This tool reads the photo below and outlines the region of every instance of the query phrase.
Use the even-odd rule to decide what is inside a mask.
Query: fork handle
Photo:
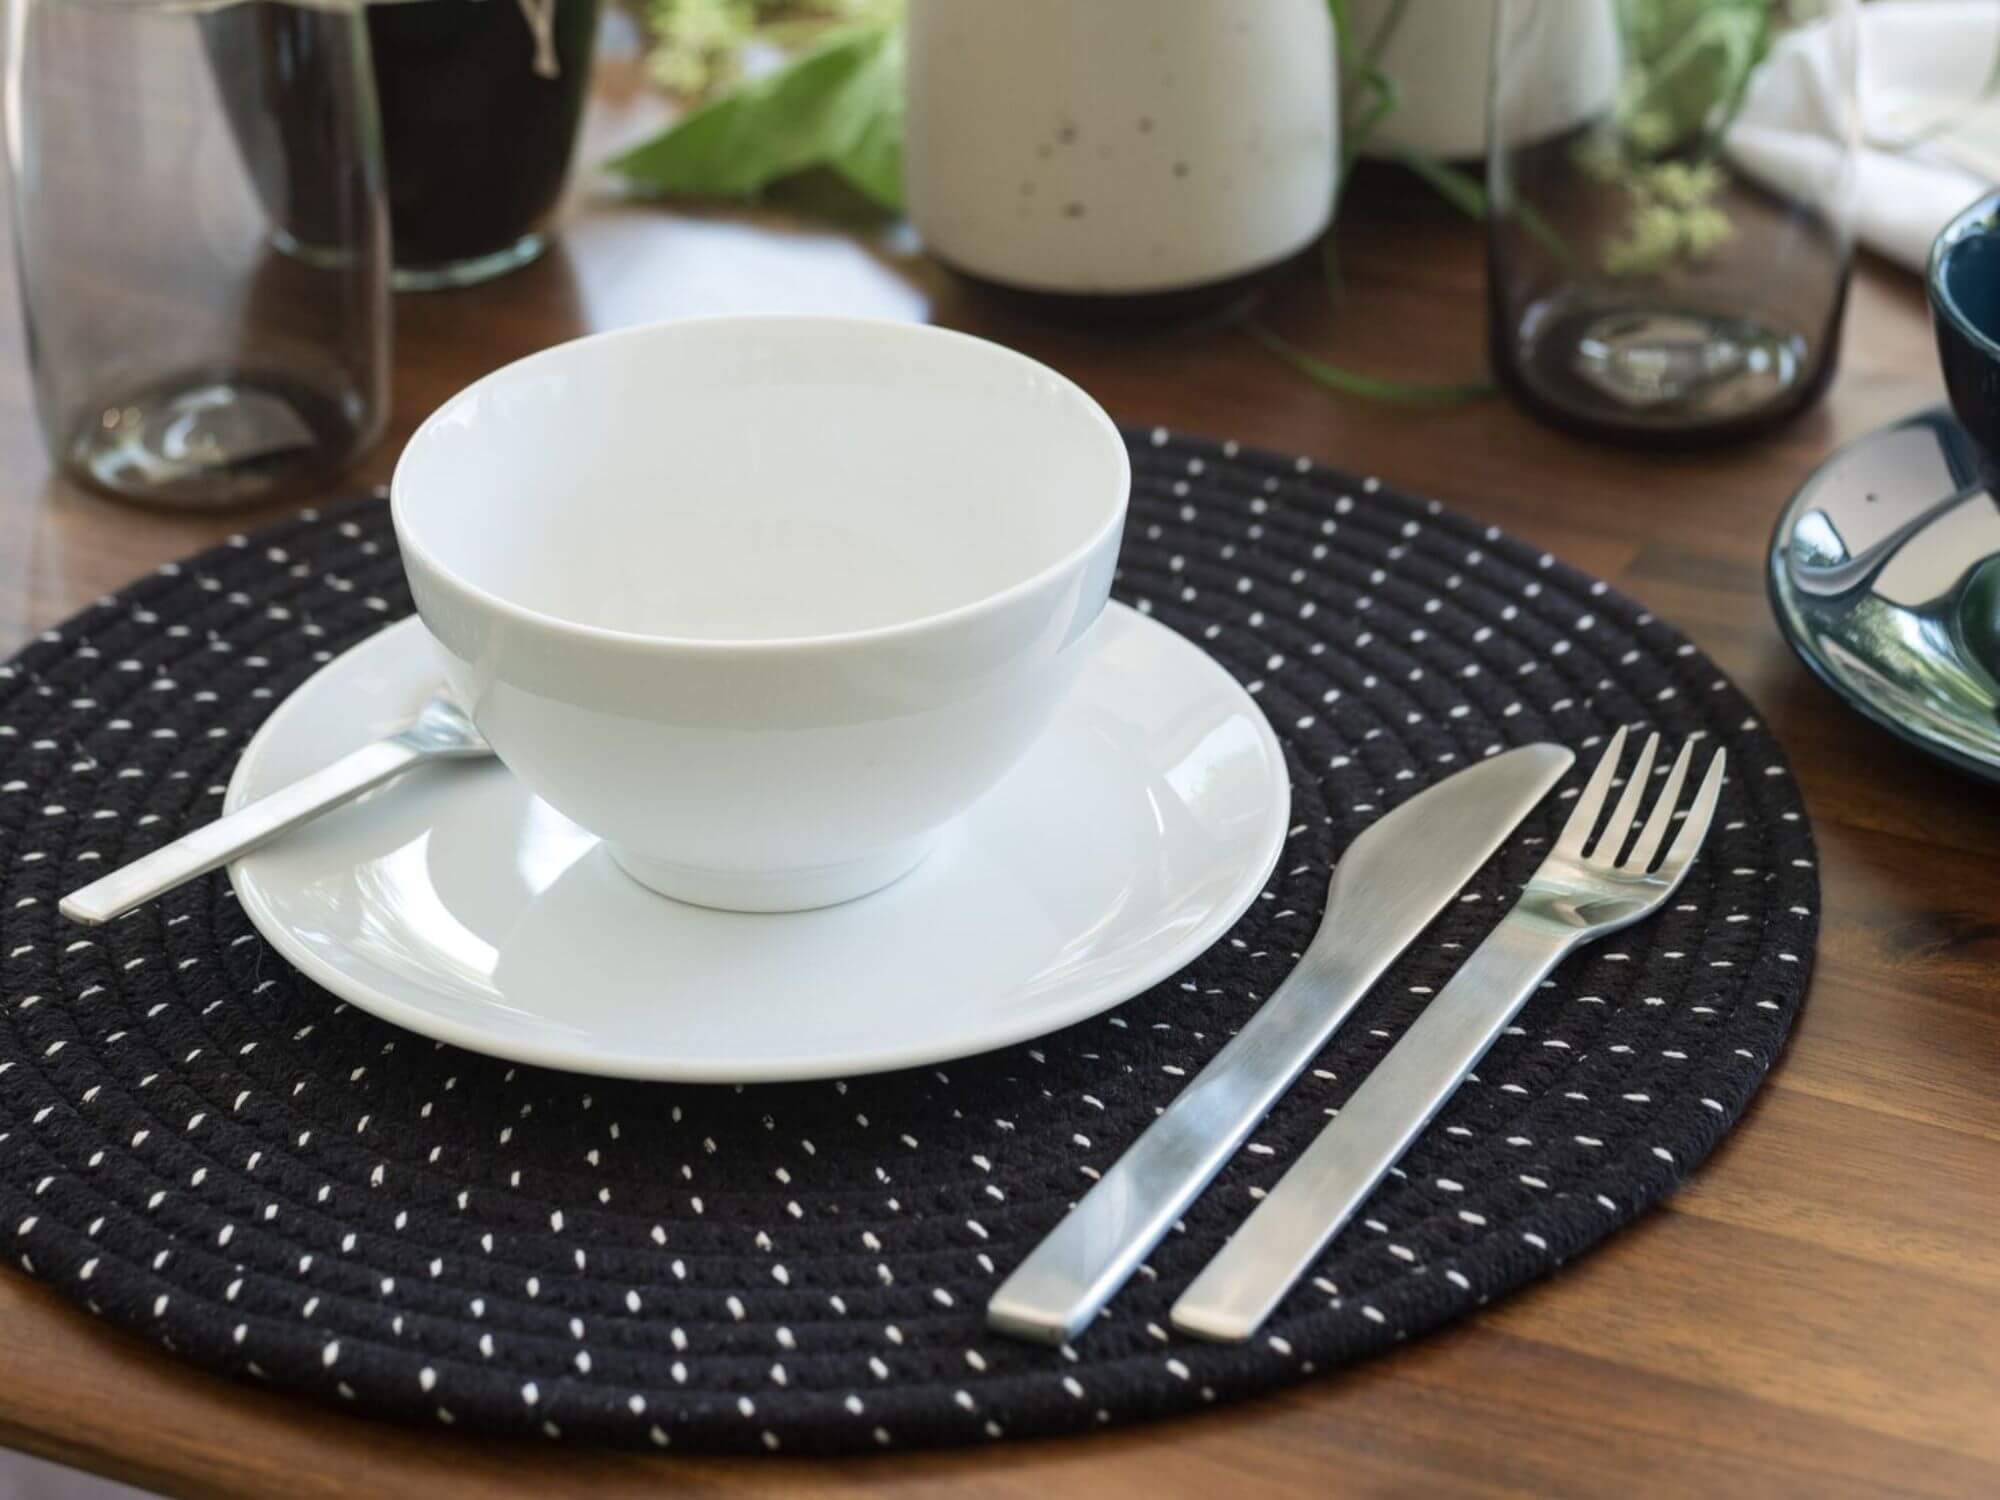
[[[149,853],[63,898],[59,909],[66,918],[85,925],[99,925],[217,867],[330,808],[347,801],[428,757],[426,752],[394,737],[367,745],[285,787]]]
[[[1274,1188],[1177,1301],[1170,1318],[1180,1331],[1224,1343],[1247,1340],[1387,1174],[1560,960],[1580,941],[1580,932],[1515,907],[1476,949]]]

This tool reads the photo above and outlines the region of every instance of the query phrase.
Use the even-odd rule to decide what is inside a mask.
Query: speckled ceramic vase
[[[908,32],[907,196],[913,220],[934,256],[970,276],[1019,291],[1109,302],[1227,289],[1312,243],[1330,218],[1338,138],[1334,39],[1325,0],[953,0],[910,0]]]

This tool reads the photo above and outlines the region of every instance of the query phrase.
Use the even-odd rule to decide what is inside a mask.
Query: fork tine
[[[1651,733],[1641,749],[1637,763],[1629,774],[1622,794],[1594,847],[1594,859],[1615,864],[1632,828],[1660,742],[1659,733]]]
[[[1667,880],[1678,882],[1702,844],[1717,805],[1724,777],[1725,751],[1719,746],[1710,762],[1694,801],[1662,864],[1660,875]]]
[[[1668,775],[1667,780],[1649,817],[1630,853],[1619,868],[1634,873],[1644,873],[1649,869],[1671,823],[1693,755],[1695,741],[1691,739],[1685,742]]]
[[[1615,733],[1581,793],[1555,847],[1555,852],[1579,859],[1583,858],[1583,849],[1602,809],[1623,750],[1627,732],[1622,725]]]

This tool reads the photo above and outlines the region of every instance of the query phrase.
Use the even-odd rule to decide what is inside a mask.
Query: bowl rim
[[[1959,334],[1996,362],[2000,362],[2000,339],[1980,328],[1968,316],[1952,294],[1945,273],[1946,262],[1958,247],[1975,236],[2000,235],[2000,191],[1987,191],[1954,216],[1934,239],[1924,278],[1932,307]]]
[[[1073,380],[1041,362],[996,341],[930,324],[873,317],[772,312],[710,315],[659,320],[594,333],[556,343],[494,369],[449,396],[418,425],[399,455],[388,487],[391,518],[406,570],[417,564],[442,585],[512,623],[622,650],[759,655],[857,647],[901,641],[991,615],[1072,573],[1086,569],[1091,558],[1121,534],[1131,501],[1131,457],[1121,432],[1094,397]],[[1052,562],[1026,577],[950,608],[881,625],[805,636],[774,637],[707,637],[644,633],[590,624],[521,605],[467,579],[424,546],[410,521],[406,466],[410,452],[464,399],[492,383],[540,363],[574,355],[580,347],[642,338],[689,327],[745,324],[802,325],[956,345],[983,358],[996,357],[1047,378],[1074,401],[1087,423],[1105,437],[1116,464],[1118,496],[1102,523]]]

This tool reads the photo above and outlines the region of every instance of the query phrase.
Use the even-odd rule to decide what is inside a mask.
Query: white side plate
[[[328,991],[425,1036],[522,1062],[591,1073],[663,1080],[740,1083],[848,1075],[958,1058],[1042,1034],[1098,1013],[1173,974],[1220,938],[1262,890],[1286,835],[1290,793],[1282,753],[1259,708],[1217,663],[1169,629],[1113,604],[1096,626],[1074,691],[1020,766],[948,831],[936,853],[897,885],[845,905],[779,916],[721,912],[679,904],[645,890],[619,871],[596,840],[531,796],[496,762],[422,767],[230,867],[242,908],[281,954]],[[327,665],[278,708],[246,748],[225,799],[230,810],[403,723],[438,679],[436,646],[414,618],[388,628]]]

